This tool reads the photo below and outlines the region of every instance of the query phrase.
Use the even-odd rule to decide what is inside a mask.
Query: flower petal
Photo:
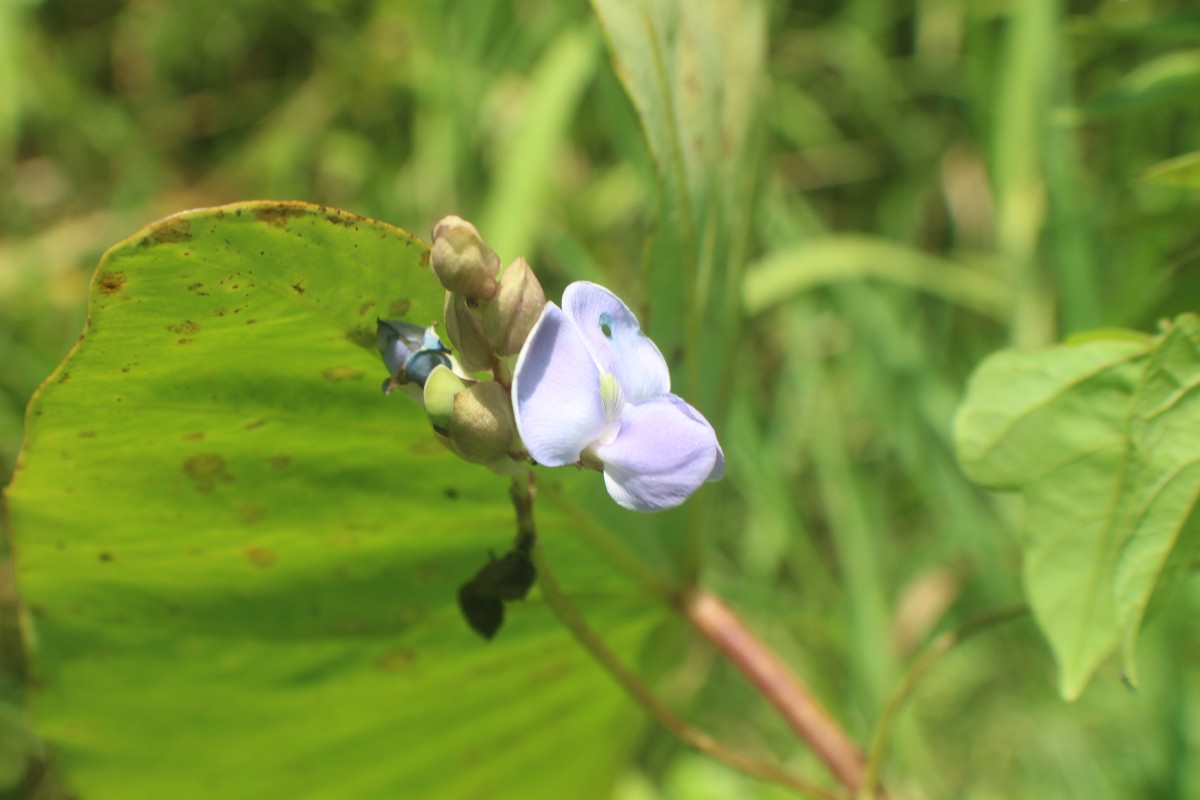
[[[725,461],[722,448],[716,438],[715,430],[703,415],[679,396],[673,394],[669,394],[665,397],[672,402],[676,407],[690,418],[703,424],[712,434],[713,440],[716,445],[716,459],[712,470],[706,479],[708,481],[718,481],[723,477],[725,466]]]
[[[560,308],[548,302],[523,347],[516,362],[512,387],[515,417],[519,433],[529,454],[540,464],[553,467],[578,462],[583,449],[600,437],[605,427],[605,419],[599,387],[600,373],[578,331]]]
[[[668,367],[658,347],[643,333],[633,312],[608,289],[590,282],[575,282],[566,287],[563,297],[563,310],[580,331],[590,353],[601,370],[613,374],[621,385],[626,399],[635,402],[666,394],[670,389],[670,379]]]
[[[656,511],[679,505],[715,472],[720,449],[712,429],[694,409],[671,395],[634,404],[628,404],[623,408],[620,433],[612,443],[593,447],[591,451],[604,465],[605,482],[611,496],[621,506],[636,511]]]

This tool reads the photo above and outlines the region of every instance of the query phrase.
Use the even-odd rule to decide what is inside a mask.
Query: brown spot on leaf
[[[302,280],[298,280],[297,282],[292,285],[293,290],[299,294],[304,294],[306,291]]]
[[[70,372],[63,372],[58,379],[58,383],[66,383],[70,378]]]
[[[366,313],[377,304],[375,301],[365,301],[357,307],[357,314],[361,316]]]
[[[111,295],[121,291],[126,283],[127,279],[123,272],[113,271],[106,271],[99,276],[97,283],[99,290],[104,294]]]
[[[201,282],[195,282],[188,285],[186,289],[190,292],[195,292],[200,289],[205,285]]]
[[[177,340],[177,345],[187,345],[189,344],[194,340],[187,338],[181,338]]]
[[[114,556],[111,552],[105,551],[101,551],[98,555],[99,560],[106,563],[114,560]]]
[[[277,555],[272,551],[264,547],[255,546],[251,546],[244,549],[244,556],[253,564],[260,567],[268,567],[274,564],[278,559]]]
[[[212,492],[219,484],[232,482],[236,479],[227,470],[224,458],[217,453],[204,453],[190,457],[183,462],[183,470],[192,481],[198,491],[206,493]]]
[[[347,331],[346,338],[351,342],[361,347],[374,350],[376,346],[376,335],[373,330],[362,326],[357,326]]]
[[[281,454],[275,456],[270,459],[270,466],[275,469],[283,469],[289,467],[292,462],[291,456],[287,455]]]
[[[419,261],[419,266],[428,268],[430,264],[430,250],[425,250],[420,254]]]
[[[341,366],[337,367],[329,367],[322,371],[322,377],[329,381],[338,382],[348,380],[359,380],[364,376],[364,372],[359,369],[350,367]]]
[[[246,422],[243,426],[245,430],[252,430],[261,427],[266,424],[266,421],[262,419],[257,419]]]
[[[191,238],[191,220],[184,218],[174,218],[165,220],[157,225],[147,237],[154,244],[173,244],[186,241]]]
[[[181,336],[192,335],[200,330],[200,326],[196,323],[190,320],[185,320],[177,325],[167,326],[167,330]]]
[[[204,431],[197,431],[182,436],[181,439],[185,441],[189,441],[196,442],[203,441],[206,435]]]
[[[326,215],[326,220],[333,224],[347,227],[351,227],[361,221],[367,219],[354,213],[335,209],[329,209]]]
[[[381,671],[392,672],[406,669],[412,667],[417,658],[417,652],[411,648],[401,647],[383,652],[374,662],[376,668]]]
[[[263,510],[259,507],[248,504],[239,507],[239,517],[243,523],[253,524],[259,521],[263,515]]]
[[[93,431],[83,431],[78,434],[80,438],[89,439],[93,439],[96,437],[96,433]]]
[[[388,310],[389,316],[394,317],[403,317],[408,313],[412,305],[411,300],[407,298],[400,298],[390,302]]]
[[[423,562],[416,567],[415,576],[418,583],[422,585],[429,585],[435,583],[438,579],[441,571],[438,565],[432,562]]]
[[[254,210],[256,221],[276,227],[284,227],[289,219],[307,215],[307,209],[303,207],[284,205],[278,205],[260,206]]]

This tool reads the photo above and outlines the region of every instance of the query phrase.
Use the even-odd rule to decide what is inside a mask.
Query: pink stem
[[[798,735],[807,743],[843,785],[856,792],[863,781],[865,766],[864,756],[858,747],[813,696],[808,689],[767,646],[751,632],[733,610],[715,596],[702,589],[695,589],[683,599],[682,609],[688,620],[755,684],[764,696],[779,712]]]

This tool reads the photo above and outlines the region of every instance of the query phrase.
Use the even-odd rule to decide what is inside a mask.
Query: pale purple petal
[[[724,476],[725,462],[722,449],[717,441],[715,431],[705,417],[697,410],[677,395],[670,394],[665,397],[672,402],[682,412],[692,419],[704,425],[712,434],[713,440],[716,445],[716,459],[712,470],[706,481],[718,481]]]
[[[562,310],[548,302],[523,347],[516,362],[512,389],[515,417],[519,433],[529,454],[540,464],[553,467],[577,462],[583,449],[600,437],[606,425],[599,387],[599,372],[582,338]]]
[[[612,443],[593,447],[590,451],[603,463],[606,486],[613,499],[624,508],[640,511],[656,511],[679,505],[714,473],[720,450],[711,427],[689,406],[676,398],[665,396],[635,404],[627,404],[622,411],[620,432]]]
[[[621,384],[626,400],[636,402],[665,394],[670,391],[670,377],[666,362],[656,345],[642,333],[636,317],[622,301],[604,287],[588,282],[574,282],[567,287],[563,296],[563,310],[580,331],[590,353],[601,370],[612,373]]]

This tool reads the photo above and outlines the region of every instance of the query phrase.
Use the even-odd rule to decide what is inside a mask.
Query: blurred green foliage
[[[975,489],[955,464],[949,427],[969,370],[1004,344],[1041,345],[1098,326],[1152,329],[1156,320],[1198,306],[1200,244],[1195,189],[1138,179],[1152,166],[1194,150],[1200,134],[1200,20],[1187,0],[937,0],[776,3],[766,9],[765,79],[759,104],[747,103],[748,154],[734,172],[728,209],[708,246],[705,209],[695,209],[693,238],[680,231],[679,175],[660,181],[653,146],[606,50],[606,33],[583,3],[484,0],[464,9],[431,2],[275,0],[238,4],[8,0],[0,5],[0,482],[13,467],[26,399],[69,348],[83,325],[85,285],[100,252],[146,222],[179,209],[255,197],[295,198],[336,205],[420,232],[450,211],[474,220],[506,259],[524,251],[554,297],[569,279],[597,278],[636,302],[659,295],[690,247],[700,285],[723,302],[694,337],[649,303],[651,335],[703,347],[680,377],[720,432],[731,467],[725,484],[699,500],[710,519],[703,575],[786,655],[863,741],[906,664],[932,633],[1017,600],[1019,506]],[[1075,705],[1058,700],[1050,652],[1031,624],[1018,624],[973,640],[935,665],[895,729],[885,781],[898,797],[1189,797],[1200,793],[1200,644],[1193,622],[1200,598],[1188,583],[1175,606],[1150,621],[1141,647],[1141,691],[1129,693],[1111,663]],[[813,764],[732,670],[699,644],[661,668],[663,694],[686,714],[735,744],[809,770]],[[780,794],[700,762],[652,730],[616,790],[624,798],[762,797]]]

